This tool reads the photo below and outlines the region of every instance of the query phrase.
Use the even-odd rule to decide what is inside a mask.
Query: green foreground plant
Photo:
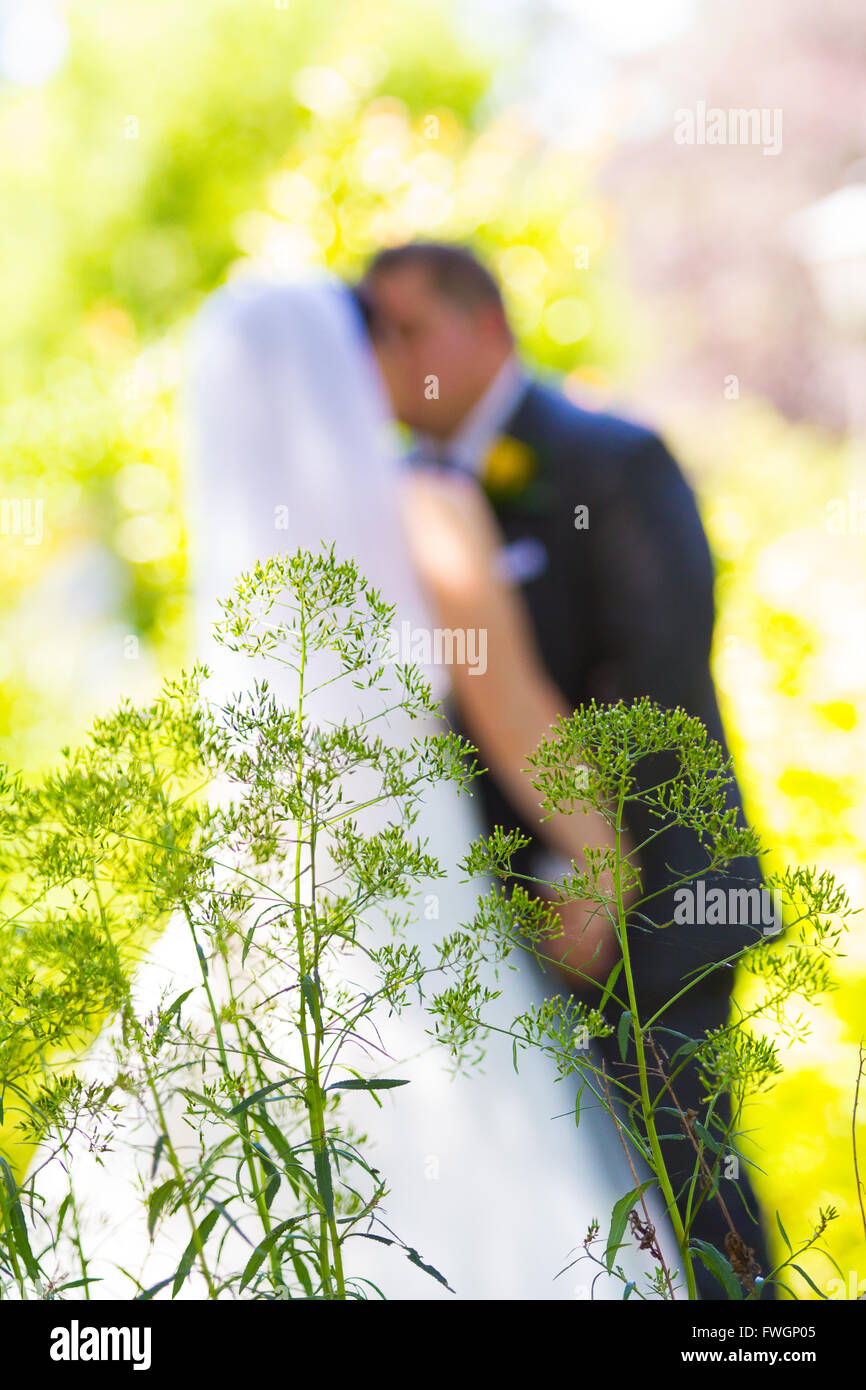
[[[795,1251],[777,1212],[776,1221],[789,1254],[777,1267],[761,1274],[723,1196],[722,1183],[749,1161],[738,1144],[746,1099],[768,1088],[782,1071],[778,1042],[761,1031],[767,1025],[789,1042],[806,1040],[809,1027],[789,1008],[815,1002],[834,987],[831,967],[853,909],[830,873],[800,868],[766,877],[765,886],[732,887],[721,875],[737,861],[763,852],[757,832],[742,826],[726,798],[734,769],[698,719],[642,701],[603,707],[592,702],[559,721],[529,759],[546,814],[598,812],[613,829],[614,847],[586,851],[586,866],[552,883],[514,872],[511,861],[528,839],[514,832],[478,843],[466,863],[472,873],[491,873],[514,885],[512,899],[538,948],[558,931],[555,905],[578,901],[605,915],[615,933],[620,952],[594,1008],[561,999],[514,1022],[524,1041],[546,1048],[562,1076],[578,1074],[577,1120],[584,1088],[611,1115],[627,1151],[629,1144],[661,1191],[678,1246],[687,1298],[696,1299],[695,1260],[700,1259],[719,1284],[719,1298],[753,1299],[774,1284],[795,1296],[782,1277],[788,1266],[797,1270],[819,1297],[825,1297],[795,1261],[818,1242],[837,1213],[833,1206],[820,1211],[813,1231]],[[680,907],[701,887],[706,899],[734,901],[738,923],[757,923],[752,941],[691,970],[682,969],[680,988],[664,1003],[642,1016],[632,950],[636,933],[660,933],[674,925]],[[665,1015],[711,974],[738,964],[761,985],[757,997],[723,1026],[695,1039],[665,1025]],[[636,1186],[614,1208],[602,1258],[594,1253],[597,1229],[585,1243],[585,1258],[622,1278],[625,1298],[637,1292],[615,1261],[626,1231],[658,1260],[657,1293],[674,1298],[678,1272],[667,1267],[643,1198],[646,1187],[631,1164]],[[681,874],[673,867],[664,889],[643,892],[639,862],[642,850],[674,826],[691,830],[706,851],[702,869]],[[694,1165],[687,1183],[676,1192],[660,1143],[658,1119],[664,1109],[677,1116],[684,1141],[693,1147]],[[632,1044],[636,1065],[627,1080],[612,1077],[587,1042],[614,1034],[610,1011],[617,1011],[616,1038],[623,1063]],[[718,1201],[728,1227],[724,1251],[694,1236],[691,1229],[701,1204]],[[677,1079],[688,1066],[699,1068],[705,1111],[683,1110],[677,1099]],[[628,827],[638,806],[653,829],[626,854]],[[643,786],[635,771],[644,760],[667,769],[653,785]],[[651,904],[671,890],[678,905],[672,917],[660,921]],[[567,969],[576,988],[594,983],[592,976],[575,967]],[[771,897],[776,914],[767,925],[763,904]],[[545,898],[531,897],[523,884],[545,889]],[[705,922],[726,921],[707,912]]]
[[[433,965],[423,963],[414,904],[420,886],[447,873],[414,830],[425,789],[444,780],[463,790],[479,772],[470,745],[450,731],[393,741],[394,720],[429,719],[438,709],[418,670],[384,660],[393,611],[348,562],[303,552],[274,558],[240,579],[217,635],[228,651],[276,662],[295,699],[284,708],[266,680],[217,705],[203,695],[204,668],[167,684],[161,697],[143,710],[128,704],[94,725],[89,741],[35,788],[5,777],[0,814],[6,887],[0,934],[6,963],[0,981],[0,1113],[35,1150],[25,1177],[0,1155],[0,1295],[14,1298],[99,1296],[75,1188],[75,1150],[85,1146],[107,1166],[129,1158],[117,1145],[132,1106],[150,1134],[139,1168],[147,1234],[179,1220],[186,1232],[169,1274],[146,1286],[118,1260],[134,1297],[176,1296],[186,1284],[201,1297],[342,1299],[381,1296],[381,1289],[346,1269],[352,1241],[390,1244],[441,1284],[448,1278],[377,1218],[387,1187],[363,1134],[344,1114],[346,1093],[394,1091],[406,1084],[353,1046],[378,1019],[423,1000],[433,1038],[457,1068],[472,1069],[490,1032],[506,1032],[515,1051],[541,1047],[561,1078],[575,1075],[596,1099],[613,1116],[636,1180],[615,1206],[602,1256],[597,1224],[570,1244],[624,1284],[624,1297],[695,1297],[694,1260],[700,1258],[719,1281],[720,1297],[754,1298],[761,1288],[736,1229],[724,1252],[694,1240],[690,1227],[703,1201],[722,1201],[721,1168],[736,1147],[743,1101],[781,1071],[776,1045],[757,1030],[768,1019],[793,1038],[804,1033],[785,1008],[796,997],[812,1001],[832,984],[829,969],[850,907],[830,876],[797,869],[773,881],[791,911],[783,937],[762,940],[682,982],[679,999],[708,971],[738,962],[765,985],[765,997],[722,1029],[665,1052],[664,1008],[642,1018],[630,945],[635,929],[652,929],[638,871],[623,850],[629,811],[640,796],[660,822],[693,828],[708,848],[708,872],[758,848],[724,804],[730,769],[697,720],[649,705],[584,708],[557,726],[530,759],[547,811],[598,810],[616,831],[613,851],[596,850],[551,890],[555,902],[587,901],[609,917],[622,952],[593,1009],[564,991],[495,1030],[487,1014],[499,991],[482,983],[483,969],[523,953],[545,962],[544,943],[558,932],[556,911],[511,869],[525,837],[500,831],[470,847],[462,869],[500,880],[480,901],[476,919],[435,942]],[[659,1106],[676,1102],[677,1076],[688,1063],[700,1066],[708,1106],[702,1117],[681,1115],[696,1158],[687,1195],[675,1192],[658,1137]],[[186,990],[169,987],[151,1009],[139,1006],[134,980],[143,949],[169,923],[182,925],[198,977]],[[105,1078],[85,1081],[77,1064],[86,1039],[103,1018],[114,1020],[112,1064]],[[611,1034],[614,1008],[621,1054],[633,1043],[637,1076],[627,1084],[601,1066],[587,1041]],[[677,1239],[680,1268],[665,1260],[643,1194],[657,1184]],[[676,759],[672,775],[646,793],[635,787],[635,762],[663,752]],[[629,1282],[616,1256],[629,1241],[650,1252],[655,1267],[643,1288]],[[319,699],[336,688],[358,717],[321,718]],[[763,1280],[776,1283],[833,1218],[828,1208],[801,1249],[791,1255]],[[59,1167],[70,1176],[59,1201],[46,1195],[45,1177]]]

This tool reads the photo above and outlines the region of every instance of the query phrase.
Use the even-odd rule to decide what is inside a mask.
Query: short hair
[[[417,267],[426,272],[436,293],[464,307],[494,305],[504,312],[502,296],[496,279],[469,248],[460,245],[427,241],[418,241],[383,249],[376,254],[368,266],[365,278],[387,273],[402,267]]]

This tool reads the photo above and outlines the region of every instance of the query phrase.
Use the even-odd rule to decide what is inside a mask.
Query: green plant
[[[174,1296],[197,1269],[208,1297],[244,1292],[251,1296],[347,1298],[365,1293],[344,1276],[342,1250],[349,1237],[361,1236],[386,1188],[341,1120],[341,1092],[399,1087],[401,1078],[362,1075],[340,1063],[344,1045],[378,1009],[398,1009],[423,977],[418,945],[403,939],[400,907],[418,882],[444,873],[411,832],[424,786],[447,777],[464,786],[474,773],[464,760],[468,746],[450,732],[413,739],[399,748],[378,733],[397,709],[411,719],[434,709],[429,688],[414,668],[386,666],[383,656],[392,612],[348,564],[301,552],[271,560],[240,580],[219,635],[229,649],[286,663],[298,681],[296,705],[285,709],[264,680],[220,709],[201,698],[202,668],[174,683],[147,709],[123,708],[95,725],[89,743],[35,789],[8,782],[3,819],[19,906],[4,917],[3,934],[15,960],[4,994],[2,1096],[23,1137],[38,1145],[40,1160],[19,1188],[6,1163],[7,1200],[0,1266],[21,1297],[38,1281],[58,1293],[89,1280],[86,1255],[79,1249],[80,1280],[69,1280],[57,1260],[64,1217],[74,1211],[74,1180],[52,1227],[40,1198],[39,1176],[47,1162],[64,1157],[85,1114],[110,1126],[119,1095],[131,1092],[147,1111],[156,1131],[146,1203],[149,1232],[169,1213],[186,1213],[190,1239],[168,1284]],[[141,1017],[131,987],[135,954],[124,951],[142,915],[155,929],[172,915],[183,919],[200,966],[200,982]],[[109,1085],[87,1089],[73,1071],[49,1062],[51,1048],[70,1050],[100,1014],[115,1012],[121,1022],[115,1074]],[[326,725],[313,719],[312,664],[331,662],[321,685],[342,681],[349,687],[388,695],[363,721]],[[331,977],[334,957],[349,947],[372,961],[379,983],[364,994]],[[197,1143],[187,1152],[168,1113],[178,1095]],[[391,939],[373,939],[365,920],[382,904],[392,925]],[[243,1264],[222,1259],[223,1242],[232,1231],[242,1239]],[[363,831],[360,818],[375,805],[385,809],[380,829]],[[199,794],[216,777],[229,793],[211,806]],[[202,995],[205,1027],[183,1020]],[[46,1231],[47,1245],[38,1250],[33,1231]]]
[[[762,1278],[726,1206],[720,1184],[725,1158],[736,1156],[740,1116],[748,1096],[766,1089],[782,1070],[776,1042],[760,1033],[762,1023],[769,1022],[788,1040],[804,1039],[808,1029],[788,1012],[795,1000],[813,1002],[834,986],[830,967],[852,911],[845,893],[828,873],[799,868],[768,877],[765,892],[772,894],[781,918],[772,933],[682,976],[681,989],[648,1016],[641,1014],[630,943],[637,931],[663,931],[672,921],[655,921],[650,904],[660,893],[641,893],[641,873],[633,861],[647,844],[675,824],[695,832],[707,852],[701,871],[672,876],[674,895],[762,848],[755,831],[741,827],[725,799],[733,768],[699,720],[680,710],[663,710],[644,698],[631,705],[587,705],[559,722],[529,758],[547,815],[595,810],[609,822],[616,836],[614,849],[586,851],[586,866],[545,887],[554,903],[585,902],[609,918],[621,950],[595,1008],[554,1005],[515,1020],[515,1039],[548,1049],[562,1077],[575,1072],[611,1117],[660,1188],[677,1239],[687,1297],[696,1298],[694,1261],[701,1258],[727,1298],[756,1298],[765,1284],[782,1284],[785,1269],[817,1243],[837,1211],[820,1210],[814,1230],[796,1252],[776,1214],[789,1255]],[[762,997],[723,1026],[695,1039],[665,1027],[665,1013],[708,975],[738,964],[763,985]],[[515,884],[513,895],[532,950],[558,930],[553,906],[529,895],[510,863],[527,838],[514,832],[475,845],[465,864],[470,873],[491,873]],[[677,1272],[666,1267],[644,1204],[643,1219],[635,1213],[646,1186],[635,1177],[635,1186],[615,1207],[602,1259],[592,1251],[597,1231],[585,1243],[585,1255],[611,1272],[626,1228],[659,1260],[657,1291],[675,1297]],[[675,1193],[657,1130],[660,1109],[674,1105],[685,1139],[694,1148],[694,1168],[685,1194]],[[576,1029],[598,1039],[614,1032],[604,1013],[617,1009],[616,1036],[623,1061],[630,1042],[636,1057],[634,1080],[618,1080],[576,1041]],[[698,1206],[708,1199],[721,1203],[729,1229],[723,1252],[689,1232]],[[676,1094],[677,1077],[687,1065],[698,1065],[704,1087],[705,1115],[681,1109]],[[656,826],[628,858],[624,848],[630,813],[639,804]],[[654,786],[642,787],[634,772],[643,759],[667,759],[668,772]],[[574,968],[572,978],[592,983],[590,976]],[[628,1294],[634,1291],[619,1270]]]
[[[187,1230],[171,1274],[146,1287],[128,1273],[133,1297],[190,1291],[208,1297],[357,1299],[382,1292],[344,1270],[347,1240],[385,1241],[442,1283],[448,1279],[399,1236],[376,1229],[376,1209],[388,1186],[340,1105],[346,1093],[400,1088],[405,1079],[348,1061],[347,1041],[416,994],[426,1004],[433,1036],[459,1067],[473,1066],[498,992],[482,982],[481,964],[522,951],[542,958],[545,940],[559,932],[554,903],[579,899],[608,915],[622,950],[594,1008],[562,992],[505,1027],[514,1049],[541,1048],[562,1078],[574,1074],[610,1113],[633,1164],[636,1186],[615,1204],[602,1255],[597,1222],[582,1237],[582,1256],[624,1280],[625,1297],[695,1297],[694,1261],[701,1258],[730,1299],[758,1296],[747,1247],[734,1229],[724,1252],[694,1240],[689,1227],[702,1201],[721,1201],[720,1164],[735,1148],[744,1097],[781,1070],[775,1046],[757,1028],[768,1017],[796,1038],[804,1032],[785,1007],[797,996],[812,1000],[832,985],[829,968],[850,908],[828,874],[796,870],[774,882],[791,915],[784,936],[764,939],[705,971],[739,962],[765,984],[764,998],[721,1030],[669,1043],[662,1008],[642,1016],[630,945],[635,929],[659,930],[647,913],[648,895],[626,906],[641,874],[625,853],[625,826],[637,797],[659,822],[691,826],[708,848],[708,872],[758,848],[724,803],[730,769],[698,720],[650,705],[587,706],[555,726],[530,759],[547,812],[599,811],[615,829],[615,849],[590,851],[544,902],[511,868],[525,837],[500,830],[470,847],[462,868],[500,880],[480,901],[476,919],[436,942],[432,966],[423,964],[411,908],[419,884],[446,872],[413,832],[423,789],[443,779],[463,788],[477,773],[470,746],[450,731],[394,740],[393,721],[428,717],[437,709],[418,670],[385,660],[393,611],[349,563],[303,551],[273,558],[240,579],[217,632],[226,649],[276,663],[295,697],[287,708],[262,679],[221,705],[205,695],[203,668],[166,685],[160,698],[141,710],[128,703],[95,724],[88,742],[36,786],[5,777],[0,817],[7,887],[0,934],[7,963],[0,998],[0,1105],[37,1154],[25,1177],[0,1163],[0,1291],[7,1296],[62,1296],[95,1283],[72,1173],[60,1201],[47,1198],[42,1175],[64,1163],[82,1136],[107,1164],[126,1162],[128,1150],[114,1153],[131,1102],[150,1125],[141,1216],[151,1236],[171,1217]],[[141,1009],[134,990],[143,923],[152,937],[170,922],[183,928],[198,979],[186,990],[171,986],[154,1009]],[[696,1161],[686,1198],[675,1192],[658,1135],[659,1107],[676,1099],[677,1076],[688,1060],[701,1066],[708,1104],[703,1118],[680,1112]],[[75,1068],[76,1053],[105,1015],[117,1020],[109,1079],[86,1081]],[[638,1062],[634,1084],[613,1077],[579,1039],[613,1034],[624,1054],[630,1039]],[[643,1200],[648,1183],[657,1184],[678,1240],[679,1268],[665,1261]],[[630,1285],[615,1256],[628,1239],[650,1251],[655,1264],[645,1287]],[[672,774],[645,791],[633,779],[638,760],[663,753],[675,759]],[[341,967],[346,958],[366,961],[374,980],[360,988]],[[341,690],[341,720],[320,717],[318,696]],[[828,1208],[803,1246],[815,1245],[834,1213]],[[798,1255],[789,1243],[790,1258],[765,1277],[776,1284]],[[371,931],[374,913],[390,930]]]

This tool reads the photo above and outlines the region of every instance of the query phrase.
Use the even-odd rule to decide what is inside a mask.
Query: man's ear
[[[511,329],[504,309],[498,305],[492,304],[485,304],[479,308],[479,325],[485,337],[494,342],[510,343],[512,339]]]

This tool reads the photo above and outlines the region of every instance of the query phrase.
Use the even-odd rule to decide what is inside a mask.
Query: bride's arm
[[[543,822],[540,795],[531,785],[532,771],[525,760],[558,717],[572,712],[542,663],[522,600],[501,574],[497,563],[502,541],[486,499],[472,479],[415,472],[406,480],[404,514],[411,553],[443,628],[486,631],[486,662],[472,668],[456,664],[449,668],[453,694],[468,733],[499,784],[528,827],[536,826],[546,844],[583,868],[585,847],[614,847],[614,835],[608,823],[597,812],[558,814]],[[562,937],[548,943],[549,956],[602,980],[618,956],[611,922],[593,903],[574,903],[561,908]]]

